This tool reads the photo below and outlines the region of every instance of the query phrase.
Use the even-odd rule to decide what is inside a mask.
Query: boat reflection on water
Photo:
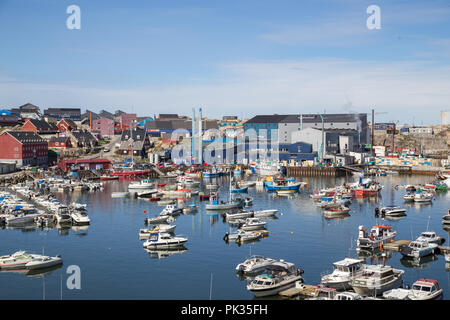
[[[328,215],[324,213],[323,216],[325,220],[330,221],[343,221],[350,217],[350,214],[348,213],[341,213],[337,215],[338,214],[332,215]]]
[[[450,262],[446,262],[445,266],[445,270],[450,272]]]
[[[147,249],[149,248],[143,249],[149,253],[150,258],[155,259],[160,259],[167,258],[175,254],[185,253],[188,249],[183,246],[184,247],[180,247],[171,249]]]
[[[359,250],[357,254],[358,258],[363,259],[365,264],[380,264],[387,261],[391,258],[392,258],[393,254],[391,251],[384,251],[377,248],[378,249],[370,250]]]
[[[430,262],[438,260],[438,257],[435,255],[429,255],[419,258],[415,258],[403,257],[400,259],[400,263],[404,266],[408,268],[425,269],[428,267]]]
[[[71,229],[74,233],[75,235],[80,236],[86,236],[88,234],[87,230],[88,232],[89,225],[85,225],[75,226],[75,225],[71,227]]]
[[[1,270],[0,273],[15,273],[22,274],[28,277],[39,277],[50,274],[51,273],[56,270],[61,268],[63,264],[61,263],[62,264],[55,265],[50,267],[37,269],[31,269],[7,270]]]

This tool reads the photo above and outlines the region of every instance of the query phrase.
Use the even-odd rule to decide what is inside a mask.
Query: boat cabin
[[[362,298],[359,294],[352,292],[341,292],[343,293],[338,293],[334,298],[334,300],[362,300]]]
[[[347,273],[354,273],[362,269],[362,264],[363,260],[346,258],[344,260],[333,263],[335,270],[336,270]]]
[[[440,290],[440,287],[438,281],[436,280],[421,278],[414,283],[412,287],[412,290],[420,291],[426,293],[431,293]]]
[[[422,232],[420,236],[415,240],[418,241],[424,241],[440,243],[441,239],[442,238],[435,233],[437,232],[429,231],[425,231],[427,232]]]

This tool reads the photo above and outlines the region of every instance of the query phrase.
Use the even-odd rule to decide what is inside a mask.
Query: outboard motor
[[[229,241],[229,234],[227,231],[225,235],[223,238],[224,241],[227,242]]]
[[[375,210],[375,217],[378,217],[380,215],[380,211],[378,207],[376,207]]]

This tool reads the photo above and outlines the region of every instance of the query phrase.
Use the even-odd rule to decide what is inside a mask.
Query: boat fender
[[[241,240],[241,235],[238,235],[237,240],[235,241],[240,242]]]

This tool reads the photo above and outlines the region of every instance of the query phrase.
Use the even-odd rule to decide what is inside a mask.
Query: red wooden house
[[[73,147],[71,141],[71,139],[67,136],[65,137],[52,137],[49,142],[49,148],[71,148]]]
[[[59,130],[58,129],[53,123],[49,123],[43,120],[30,119],[26,119],[21,129],[22,131],[26,131],[33,132],[40,134],[48,134],[55,133]]]
[[[42,139],[39,135],[34,132],[12,131],[5,131],[0,136],[0,143],[1,147],[0,158],[0,162],[15,163],[17,167],[28,165],[38,165],[47,164],[48,160],[48,144],[46,140]]]

